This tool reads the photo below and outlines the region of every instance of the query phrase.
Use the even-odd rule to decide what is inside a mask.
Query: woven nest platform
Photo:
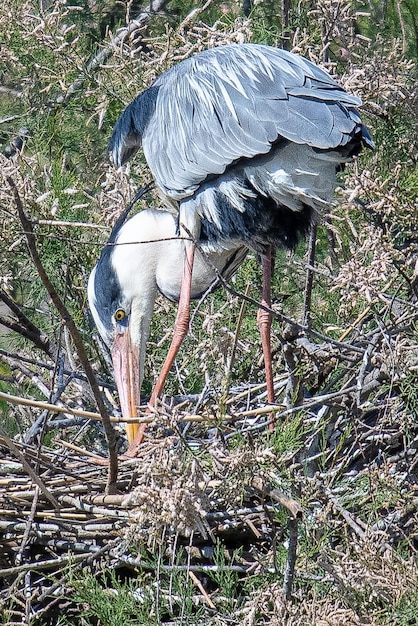
[[[213,611],[216,602],[205,584],[205,575],[219,568],[219,545],[223,549],[222,564],[242,577],[266,572],[277,578],[276,591],[284,600],[291,597],[293,579],[315,579],[317,566],[301,553],[295,570],[298,528],[307,533],[335,533],[335,543],[370,542],[376,555],[395,550],[400,541],[408,541],[412,552],[418,548],[417,428],[406,427],[401,413],[373,410],[358,416],[354,427],[351,413],[330,420],[325,430],[312,406],[300,409],[299,434],[295,439],[295,449],[279,454],[281,434],[287,427],[278,425],[274,434],[268,432],[269,415],[259,399],[250,406],[247,395],[237,391],[224,419],[216,423],[209,417],[215,406],[202,408],[200,421],[187,407],[164,408],[149,429],[149,436],[133,460],[120,455],[116,494],[106,495],[108,472],[106,455],[59,439],[37,448],[0,435],[0,560],[1,576],[0,599],[13,608],[10,624],[19,623],[31,610],[40,620],[71,606],[75,572],[87,567],[98,572],[105,567],[124,571],[124,575],[136,577],[139,571],[169,572],[185,567],[196,586],[196,599]],[[332,584],[342,579],[330,554],[321,555],[321,568]],[[378,495],[372,491],[384,483],[388,492],[374,508],[373,523],[367,523],[363,514]],[[348,404],[351,391],[339,395],[338,407]],[[288,555],[278,567],[277,546]],[[158,554],[158,565],[146,558],[146,554]],[[335,408],[336,398],[321,399]]]

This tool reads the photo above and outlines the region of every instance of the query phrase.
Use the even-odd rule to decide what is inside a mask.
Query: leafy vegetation
[[[417,333],[417,193],[418,185],[417,2],[327,0],[279,5],[268,0],[242,5],[229,0],[201,5],[185,0],[158,3],[160,11],[148,13],[132,2],[12,0],[0,7],[1,84],[0,89],[0,226],[0,480],[3,491],[0,497],[0,619],[4,624],[81,625],[190,624],[400,626],[418,624],[417,565],[418,338]],[[309,268],[305,242],[291,254],[278,251],[273,289],[275,374],[278,407],[266,409],[262,362],[255,315],[260,283],[259,261],[251,254],[229,285],[194,306],[192,327],[166,388],[167,397],[177,396],[177,404],[162,403],[151,426],[149,439],[135,463],[121,461],[116,496],[105,500],[107,444],[100,421],[75,414],[74,410],[96,412],[96,404],[72,340],[31,260],[14,190],[31,220],[42,265],[79,328],[111,414],[119,413],[108,356],[98,340],[86,306],[86,280],[116,219],[149,175],[141,154],[122,171],[108,164],[107,144],[113,125],[125,104],[172,64],[207,47],[246,40],[282,45],[327,66],[347,90],[363,98],[362,115],[375,140],[376,150],[365,152],[341,174],[341,186],[317,234],[313,290],[306,290]],[[149,394],[167,351],[175,315],[174,307],[160,298],[153,321],[143,392]],[[299,526],[295,579],[289,595],[286,583],[294,516]],[[159,205],[159,197],[150,195],[134,209]],[[120,452],[124,451],[123,426],[117,424]],[[267,430],[274,409],[277,429]]]

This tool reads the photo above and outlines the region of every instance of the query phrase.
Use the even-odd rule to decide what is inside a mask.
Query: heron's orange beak
[[[122,414],[123,418],[130,418],[138,416],[138,408],[140,405],[140,375],[139,346],[133,345],[128,328],[122,330],[118,330],[111,351],[115,380],[119,396]],[[132,443],[139,429],[138,423],[132,423],[126,422],[126,429],[129,444]]]

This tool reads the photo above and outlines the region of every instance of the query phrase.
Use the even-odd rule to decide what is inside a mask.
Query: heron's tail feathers
[[[209,180],[192,196],[181,202],[181,212],[199,214],[201,221],[202,237],[218,241],[234,239],[246,242],[256,249],[261,249],[267,244],[293,247],[306,232],[310,224],[317,221],[332,199],[336,183],[336,173],[350,158],[350,150],[320,150],[304,145],[284,143],[270,153],[231,168],[217,180],[215,186]]]
[[[154,112],[156,100],[158,92],[158,87],[152,86],[136,97],[129,105],[128,105],[119,118],[114,128],[109,144],[109,149],[112,162],[117,168],[125,163],[137,152],[141,145],[141,138]]]

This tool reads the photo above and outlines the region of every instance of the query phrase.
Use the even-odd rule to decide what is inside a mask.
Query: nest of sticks
[[[312,574],[312,565],[304,558],[295,573],[298,531],[301,521],[311,529],[326,526],[340,536],[341,526],[360,543],[370,539],[378,552],[396,549],[398,542],[407,538],[413,551],[417,546],[417,468],[418,426],[405,423],[405,415],[393,405],[390,411],[373,408],[357,415],[354,427],[352,413],[340,409],[351,404],[358,390],[347,387],[340,392],[317,397],[302,408],[281,409],[282,419],[299,413],[301,426],[293,451],[283,449],[281,457],[277,452],[282,425],[268,435],[272,408],[264,405],[261,387],[235,389],[231,392],[223,419],[219,420],[219,407],[209,395],[197,411],[195,397],[173,405],[161,404],[136,459],[120,456],[116,494],[106,495],[108,464],[106,455],[59,439],[36,447],[0,435],[0,474],[1,598],[19,617],[32,611],[38,618],[69,606],[74,571],[87,567],[100,572],[104,566],[136,573],[154,567],[143,555],[159,552],[158,571],[186,567],[196,587],[196,596],[209,607],[214,607],[210,593],[202,582],[201,575],[219,567],[214,548],[221,544],[225,553],[223,564],[243,576],[263,572],[276,573],[282,582],[280,590],[283,599],[291,597],[294,577]],[[382,500],[373,525],[366,523],[362,512],[373,495],[370,488],[359,494],[364,477],[376,485],[382,480],[399,499]],[[279,572],[276,556],[278,542],[287,547],[287,563]],[[324,554],[322,565],[330,579],[339,579],[331,558]],[[332,412],[324,434],[321,414]],[[173,555],[184,549],[183,563],[174,562]],[[285,374],[275,382],[278,389],[288,384]],[[227,557],[240,545],[239,559]],[[242,439],[239,446],[229,445],[237,435]],[[386,397],[386,410],[393,401]],[[160,550],[163,544],[171,549]]]

